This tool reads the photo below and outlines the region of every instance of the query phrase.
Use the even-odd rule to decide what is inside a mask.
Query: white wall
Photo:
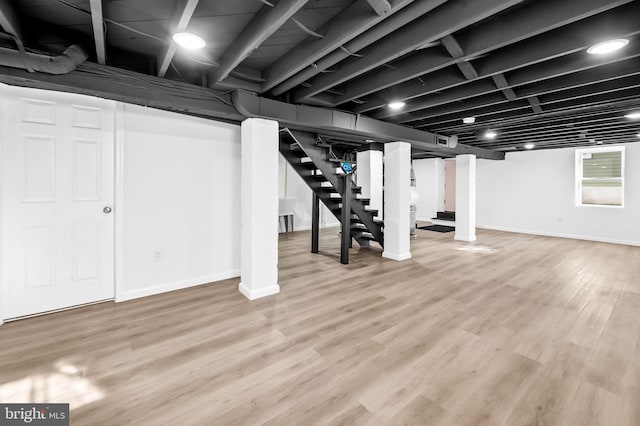
[[[424,221],[429,221],[436,216],[437,211],[444,211],[444,159],[421,159],[413,161],[413,167],[416,178],[416,187],[419,197],[416,207],[417,211],[416,216],[417,220]]]
[[[477,160],[477,219],[478,227],[519,232],[640,245],[640,226],[638,222],[640,215],[640,143],[626,144],[625,208],[575,207],[575,152],[573,148],[508,153],[505,161]]]
[[[296,197],[294,221],[294,231],[307,230],[311,229],[312,199],[312,191],[293,168],[285,159],[281,154],[279,160],[279,196]],[[339,222],[321,201],[320,218],[320,228],[324,227],[339,226]],[[284,226],[281,224],[280,230],[284,233]]]
[[[124,105],[124,127],[121,133],[124,150],[123,205],[120,212],[122,219],[123,259],[119,301],[238,276],[240,267],[240,126],[131,105]]]

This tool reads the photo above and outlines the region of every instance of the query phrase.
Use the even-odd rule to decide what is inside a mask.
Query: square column
[[[472,242],[476,240],[476,156],[471,154],[466,154],[456,156],[456,193],[455,197],[456,205],[456,219],[455,240]]]
[[[356,161],[357,165],[357,182],[358,186],[362,187],[362,198],[370,198],[370,208],[379,210],[376,219],[383,219],[383,152],[380,150],[370,150],[358,152]]]
[[[410,180],[411,158],[411,145],[406,142],[385,143],[384,152],[384,245],[383,257],[399,261],[411,258],[410,247]]]
[[[279,204],[278,181],[279,128],[276,121],[253,118],[249,118],[242,122],[241,127],[241,281],[239,285],[239,291],[251,300],[278,293],[280,289],[278,282],[278,208]]]

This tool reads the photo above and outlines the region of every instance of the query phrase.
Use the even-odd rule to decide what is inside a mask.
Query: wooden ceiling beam
[[[170,29],[171,35],[180,32],[184,32],[187,28],[195,10],[200,0],[178,0],[176,4],[175,11],[171,20]],[[158,77],[164,77],[172,61],[177,49],[176,43],[172,40],[171,41],[158,60]]]
[[[20,41],[24,41],[24,36],[21,25],[16,12],[9,0],[0,0],[0,26],[5,32],[10,34],[16,37]]]
[[[260,10],[251,20],[220,57],[220,66],[210,73],[210,83],[214,84],[226,78],[229,74],[235,68],[268,38],[299,11],[310,0],[281,0],[273,7],[265,5]]]
[[[106,64],[106,49],[104,25],[102,2],[101,0],[90,0],[90,4],[92,24],[95,43],[97,60],[99,64],[104,65]]]

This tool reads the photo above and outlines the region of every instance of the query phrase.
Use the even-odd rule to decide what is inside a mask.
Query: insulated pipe
[[[0,66],[4,66],[23,69],[29,69],[38,72],[57,75],[62,74],[66,74],[76,69],[76,67],[87,59],[88,55],[84,49],[77,45],[71,45],[60,55],[55,57],[27,52],[23,54],[16,50],[3,48],[0,48]]]

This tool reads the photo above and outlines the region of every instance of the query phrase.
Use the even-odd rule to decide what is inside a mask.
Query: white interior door
[[[114,298],[114,214],[108,210],[114,208],[114,102],[76,95],[1,86],[4,111],[2,116],[4,223],[4,318],[8,319]]]

